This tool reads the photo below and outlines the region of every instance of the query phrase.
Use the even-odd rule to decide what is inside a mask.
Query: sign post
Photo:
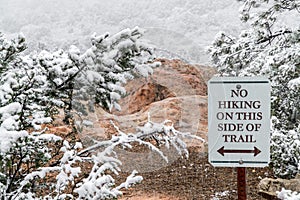
[[[246,186],[246,168],[244,167],[238,167],[237,170],[237,186],[238,196],[238,200],[245,200],[247,199]]]
[[[268,79],[261,77],[214,77],[209,81],[208,88],[208,140],[209,162],[216,167],[238,167],[238,187],[242,185],[246,186],[245,167],[264,167],[268,165],[270,157],[270,83]],[[242,200],[247,198],[238,198]]]

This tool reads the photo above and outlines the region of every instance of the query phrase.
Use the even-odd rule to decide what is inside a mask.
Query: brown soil
[[[212,167],[208,162],[207,155],[194,148],[190,148],[190,155],[189,159],[182,159],[180,158],[171,164],[154,172],[149,172],[138,174],[143,176],[144,179],[141,184],[137,185],[130,189],[124,191],[124,194],[121,200],[199,200],[232,200],[237,199],[237,174],[235,168],[218,168]],[[265,199],[258,194],[257,185],[262,178],[268,177],[272,177],[271,171],[267,168],[247,168],[247,196],[248,200],[256,200]],[[123,179],[129,174],[122,174]]]

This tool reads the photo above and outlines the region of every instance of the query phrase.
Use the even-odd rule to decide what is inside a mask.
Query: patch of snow
[[[24,137],[28,135],[28,132],[26,131],[9,131],[2,127],[0,127],[0,152],[4,152],[3,153],[7,152],[10,148],[13,142],[14,142],[18,139]]]
[[[300,198],[300,193],[282,188],[283,189],[279,192],[277,192],[277,196],[279,199],[286,200],[299,200]]]
[[[232,191],[226,190],[227,191],[220,192],[216,192],[214,196],[211,200],[219,200],[224,198],[222,197],[225,197],[229,195],[231,193],[236,191]]]

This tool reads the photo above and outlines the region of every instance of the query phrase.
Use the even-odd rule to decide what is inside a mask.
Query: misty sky
[[[106,32],[115,33],[125,28],[139,26],[147,30],[145,38],[159,47],[163,51],[170,52],[192,62],[204,63],[208,63],[208,58],[205,54],[205,47],[211,43],[216,33],[222,30],[232,34],[238,34],[242,27],[238,17],[238,9],[240,5],[237,1],[231,0],[144,0],[86,0],[0,0],[0,31],[11,37],[21,31],[26,36],[29,49],[44,48],[49,49],[66,48],[73,43],[83,49],[88,45],[91,34],[95,32],[101,34]]]

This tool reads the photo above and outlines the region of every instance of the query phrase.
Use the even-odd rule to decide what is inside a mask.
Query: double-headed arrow
[[[230,149],[225,149],[224,146],[220,148],[217,152],[221,154],[223,157],[224,155],[224,153],[254,153],[254,157],[258,155],[258,154],[262,152],[256,147],[254,147],[254,150],[240,150],[234,149],[236,150]]]

